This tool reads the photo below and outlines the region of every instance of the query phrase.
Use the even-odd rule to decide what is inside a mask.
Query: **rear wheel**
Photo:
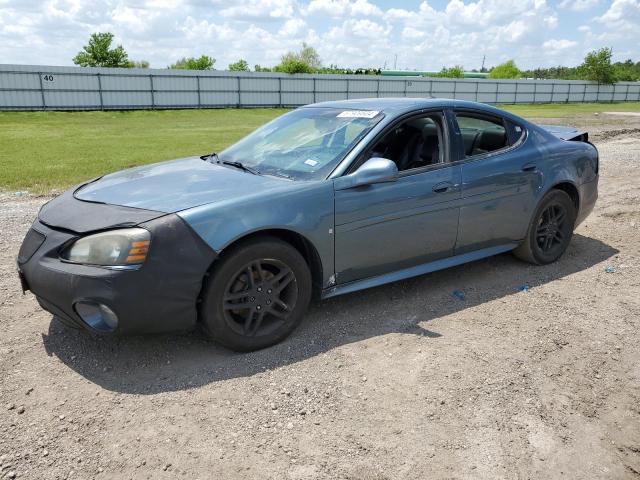
[[[555,261],[564,253],[570,242],[573,232],[577,212],[572,200],[566,192],[559,190],[552,190],[542,199],[533,217],[524,242],[513,251],[517,257],[528,262],[540,265],[551,263]]]
[[[275,238],[263,238],[246,242],[224,256],[215,267],[204,289],[201,313],[204,330],[211,338],[236,351],[251,351],[267,347],[281,341],[291,333],[301,321],[310,301],[312,285],[309,267],[300,253],[292,245]]]

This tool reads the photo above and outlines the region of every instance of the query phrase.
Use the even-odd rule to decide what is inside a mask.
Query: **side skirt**
[[[429,273],[470,262],[502,253],[512,250],[518,246],[517,242],[488,248],[454,256],[420,265],[373,277],[354,281],[339,285],[323,290],[321,298],[324,299],[361,290]]]

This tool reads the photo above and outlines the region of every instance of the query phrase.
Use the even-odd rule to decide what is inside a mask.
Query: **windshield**
[[[270,122],[219,154],[221,161],[237,162],[256,170],[262,174],[284,176],[297,180],[321,179],[327,176],[352,148],[384,116],[377,111],[311,107],[292,111]]]

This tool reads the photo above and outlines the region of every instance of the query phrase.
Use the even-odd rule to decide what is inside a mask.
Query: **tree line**
[[[640,62],[634,62],[630,59],[623,62],[612,62],[612,49],[605,47],[588,53],[585,57],[583,63],[575,67],[567,67],[563,66],[520,70],[512,59],[489,69],[471,70],[473,72],[487,73],[487,77],[493,79],[518,79],[522,78],[576,80],[585,80],[605,84],[610,84],[620,81],[640,81]],[[91,34],[88,44],[72,59],[77,66],[90,67],[150,68],[147,60],[130,60],[122,45],[112,46],[114,34],[107,32]],[[266,67],[256,64],[253,71],[262,72],[340,74],[356,74],[379,75],[382,71],[377,68],[363,68],[357,69],[341,68],[335,65],[323,66],[318,52],[311,46],[303,43],[300,51],[289,51],[281,57],[280,63],[273,67]],[[216,59],[205,54],[199,57],[185,57],[168,66],[169,69],[202,70],[214,70]],[[449,68],[444,67],[438,73],[424,75],[451,78],[463,78],[465,74],[464,66],[459,65]],[[246,60],[240,59],[226,66],[228,71],[252,71]]]

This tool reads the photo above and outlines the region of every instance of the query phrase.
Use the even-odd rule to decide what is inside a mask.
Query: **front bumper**
[[[102,333],[131,334],[189,330],[195,326],[197,319],[197,301],[206,272],[217,255],[178,215],[170,214],[138,225],[151,232],[151,244],[146,261],[137,270],[115,270],[107,268],[68,263],[59,260],[59,253],[62,246],[80,236],[75,232],[49,227],[37,219],[31,228],[44,236],[44,240],[35,252],[27,251],[18,261],[18,269],[23,288],[33,292],[42,308],[72,324]],[[102,305],[117,317],[117,327],[111,328],[112,322],[92,321],[83,305]]]

